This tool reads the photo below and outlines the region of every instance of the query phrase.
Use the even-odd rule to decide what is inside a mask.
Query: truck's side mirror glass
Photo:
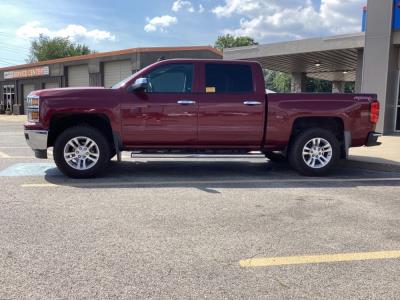
[[[134,92],[143,91],[147,89],[149,85],[148,80],[147,78],[138,78],[129,88],[129,92]]]

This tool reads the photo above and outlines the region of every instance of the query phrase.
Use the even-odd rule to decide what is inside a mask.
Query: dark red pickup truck
[[[288,159],[292,167],[303,175],[322,175],[327,173],[340,158],[346,158],[350,147],[379,145],[377,141],[379,134],[374,132],[379,114],[379,104],[376,95],[344,94],[266,94],[262,69],[259,63],[240,61],[204,60],[189,60],[179,59],[161,61],[146,68],[110,88],[66,88],[35,91],[28,96],[28,121],[24,126],[26,139],[38,158],[47,158],[47,147],[54,147],[54,160],[61,171],[68,176],[79,178],[93,177],[105,170],[110,159],[116,155],[120,158],[121,151],[205,153],[247,153],[260,150],[269,159]]]

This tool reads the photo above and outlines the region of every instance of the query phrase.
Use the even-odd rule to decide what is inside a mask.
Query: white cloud
[[[177,0],[173,2],[172,9],[173,12],[178,12],[182,10],[185,10],[191,13],[193,13],[197,11],[199,13],[203,13],[205,10],[204,6],[201,4],[199,4],[198,8],[196,11],[195,7],[191,1],[185,0]]]
[[[32,21],[34,22],[29,22],[19,28],[18,29],[16,33],[18,37],[25,38],[35,38],[42,34],[49,36],[53,33],[46,27],[41,27],[39,21]]]
[[[225,5],[216,7],[211,11],[219,17],[228,17],[235,13],[238,14],[244,14],[254,12],[261,9],[262,6],[265,1],[259,0],[225,0]]]
[[[57,32],[57,35],[64,37],[68,37],[83,36],[81,37],[91,38],[95,40],[115,40],[115,36],[113,35],[109,32],[97,29],[91,30],[87,30],[84,26],[78,25],[68,25],[66,28],[62,29]]]
[[[199,8],[198,11],[199,13],[203,13],[205,10],[204,6],[201,4],[199,4]]]
[[[166,15],[162,16],[158,16],[151,19],[149,18],[146,19],[148,23],[145,25],[144,30],[147,32],[153,32],[158,30],[163,33],[166,29],[166,28],[178,22],[177,18],[172,16]]]
[[[322,0],[321,4],[320,13],[321,18],[324,20],[324,25],[330,27],[333,32],[338,34],[359,31],[361,26],[361,10],[364,5],[366,5],[367,0],[348,0],[344,1],[334,0]]]
[[[43,27],[39,21],[33,21],[27,23],[19,28],[16,33],[17,37],[24,38],[37,38],[41,34],[51,37],[68,37],[74,40],[78,38],[82,38],[91,39],[97,41],[103,41],[105,40],[114,41],[116,37],[109,32],[97,29],[89,30],[81,25],[77,25],[73,24],[69,25],[64,28],[57,30],[51,30],[47,27]]]
[[[361,15],[361,9],[367,0],[321,0],[321,4],[318,8],[311,0],[225,0],[224,4],[216,7],[211,11],[219,18],[226,18],[236,15],[242,17],[237,28],[224,29],[224,33],[228,33],[236,35],[247,35],[257,39],[268,37],[275,39],[297,39],[306,36],[324,34],[337,34],[350,33],[360,31]]]
[[[262,16],[249,20],[247,19],[240,19],[240,28],[236,29],[227,29],[223,30],[223,34],[230,34],[236,36],[246,36],[253,37],[257,40],[267,37],[272,38],[275,40],[278,39],[290,40],[303,38],[303,36],[290,31],[279,30],[271,30],[266,28],[264,20]]]
[[[183,0],[177,0],[173,3],[172,7],[172,11],[177,12],[178,12],[183,9],[185,9],[190,12],[193,13],[195,10],[191,1]]]

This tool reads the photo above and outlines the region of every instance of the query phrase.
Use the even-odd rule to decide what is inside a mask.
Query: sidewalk
[[[373,147],[350,148],[350,154],[349,161],[351,164],[359,166],[363,168],[370,168],[383,171],[400,171],[400,136],[384,136],[378,139],[383,144],[379,146]]]

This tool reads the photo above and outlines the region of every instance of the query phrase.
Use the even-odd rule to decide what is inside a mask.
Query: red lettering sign
[[[48,76],[49,74],[49,66],[44,66],[46,67],[38,67],[26,69],[17,70],[9,71],[4,72],[4,79],[8,79],[25,78],[29,77]]]

